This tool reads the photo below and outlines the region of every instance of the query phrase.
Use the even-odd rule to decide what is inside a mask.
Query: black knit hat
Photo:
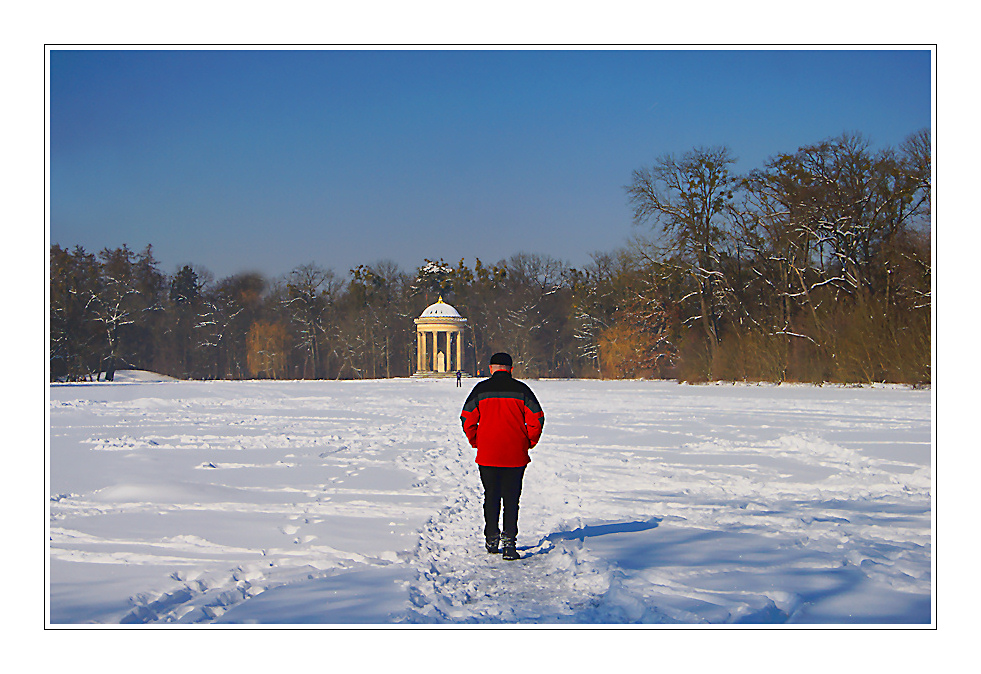
[[[502,365],[510,368],[513,365],[511,356],[506,353],[496,353],[491,357],[489,361],[490,365]]]

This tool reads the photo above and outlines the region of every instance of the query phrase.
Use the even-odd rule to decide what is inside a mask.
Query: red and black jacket
[[[467,398],[461,414],[463,429],[471,445],[477,449],[476,463],[483,466],[508,467],[520,467],[530,463],[529,449],[538,444],[544,425],[544,413],[535,395],[527,385],[515,379],[506,371],[497,371],[489,378],[477,384]]]

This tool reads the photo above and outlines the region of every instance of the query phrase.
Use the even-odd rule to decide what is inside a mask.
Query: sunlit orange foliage
[[[250,329],[247,338],[247,364],[252,376],[260,378],[281,378],[286,374],[287,362],[288,334],[285,325],[263,321],[257,321]]]

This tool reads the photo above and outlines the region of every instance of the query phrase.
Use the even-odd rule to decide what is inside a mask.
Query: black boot
[[[511,561],[521,559],[516,548],[516,538],[504,537],[503,542],[503,559]]]
[[[488,536],[485,540],[485,546],[488,553],[500,553],[501,551],[499,548],[500,540],[500,536]]]

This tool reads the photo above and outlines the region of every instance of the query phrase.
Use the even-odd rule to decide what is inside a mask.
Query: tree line
[[[97,253],[50,246],[50,376],[52,380],[112,379],[115,369],[136,368],[191,379],[403,377],[413,374],[417,357],[414,318],[441,296],[468,319],[464,366],[475,375],[495,350],[511,352],[521,377],[677,378],[689,381],[732,380],[926,383],[931,380],[931,144],[928,130],[910,135],[900,147],[874,151],[861,135],[847,134],[780,154],[745,175],[734,174],[735,159],[726,147],[696,148],[679,156],[668,154],[634,171],[625,192],[638,232],[619,249],[592,254],[590,263],[578,269],[547,255],[520,253],[492,264],[426,260],[409,274],[388,260],[356,267],[343,276],[310,262],[275,280],[248,272],[216,280],[208,270],[187,264],[170,276],[161,271],[151,249],[107,248]]]

